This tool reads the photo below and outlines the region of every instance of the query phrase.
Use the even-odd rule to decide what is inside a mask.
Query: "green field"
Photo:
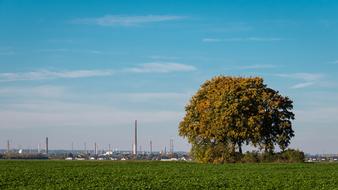
[[[101,161],[6,161],[2,160],[0,163],[0,189],[222,189],[226,188],[233,189],[332,189],[338,189],[338,164],[229,164],[219,165],[176,162],[147,162]]]

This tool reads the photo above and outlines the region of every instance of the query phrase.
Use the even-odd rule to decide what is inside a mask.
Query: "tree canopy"
[[[291,122],[294,118],[292,101],[287,97],[280,95],[279,92],[267,87],[262,78],[258,77],[252,77],[248,78],[242,77],[237,77],[217,76],[205,82],[191,99],[185,109],[187,113],[179,125],[179,132],[180,136],[186,137],[192,145],[191,153],[196,160],[203,162],[224,162],[236,153],[242,154],[242,144],[251,145],[267,152],[272,153],[277,145],[283,150],[289,145],[291,139],[294,135]]]

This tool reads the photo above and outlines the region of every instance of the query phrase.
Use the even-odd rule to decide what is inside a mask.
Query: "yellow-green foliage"
[[[225,158],[235,154],[235,150],[237,147],[241,155],[241,146],[244,144],[251,144],[267,151],[272,152],[277,143],[283,151],[288,145],[291,139],[294,135],[292,128],[291,120],[294,119],[294,115],[291,111],[293,107],[292,102],[288,97],[281,96],[278,92],[268,87],[263,83],[263,79],[259,77],[252,77],[248,78],[242,77],[235,77],[217,76],[205,82],[191,99],[186,108],[186,114],[179,126],[179,135],[186,137],[193,147],[192,154],[198,161],[205,162],[213,162],[217,160],[225,161]],[[215,149],[220,146],[229,150],[219,153],[215,153]]]

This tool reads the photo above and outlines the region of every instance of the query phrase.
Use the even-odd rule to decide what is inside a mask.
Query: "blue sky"
[[[184,114],[184,106],[204,81],[216,75],[253,76],[260,76],[264,78],[267,85],[278,90],[284,95],[291,97],[294,101],[296,119],[294,123],[295,135],[291,147],[301,149],[309,153],[337,153],[338,135],[338,52],[338,2],[331,0],[304,1],[274,0],[267,1],[251,0],[223,1],[63,1],[36,1],[0,0],[0,147],[5,147],[6,140],[10,139],[14,147],[36,148],[38,143],[42,143],[45,136],[50,138],[51,148],[70,148],[73,141],[75,148],[82,148],[85,141],[89,146],[95,142],[102,148],[107,148],[109,144],[118,149],[131,149],[133,119],[139,119],[139,138],[142,149],[148,150],[148,141],[153,140],[154,150],[160,150],[169,145],[169,140],[174,138],[175,150],[189,150],[189,144],[177,135],[178,124]]]

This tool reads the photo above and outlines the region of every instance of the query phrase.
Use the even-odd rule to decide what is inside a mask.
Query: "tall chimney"
[[[46,137],[46,153],[48,156],[48,137]]]
[[[152,154],[152,141],[150,139],[150,154]]]
[[[170,154],[173,154],[174,150],[174,148],[173,139],[170,139]]]
[[[134,135],[134,147],[133,154],[136,155],[137,155],[137,120],[135,120],[135,127],[134,131],[135,129],[134,133],[135,137]]]
[[[85,141],[84,143],[84,153],[87,154],[87,147],[85,146],[87,146]]]
[[[7,140],[7,153],[11,152],[10,151],[10,142],[11,141]]]
[[[97,155],[97,145],[95,141],[94,146],[94,154]]]

